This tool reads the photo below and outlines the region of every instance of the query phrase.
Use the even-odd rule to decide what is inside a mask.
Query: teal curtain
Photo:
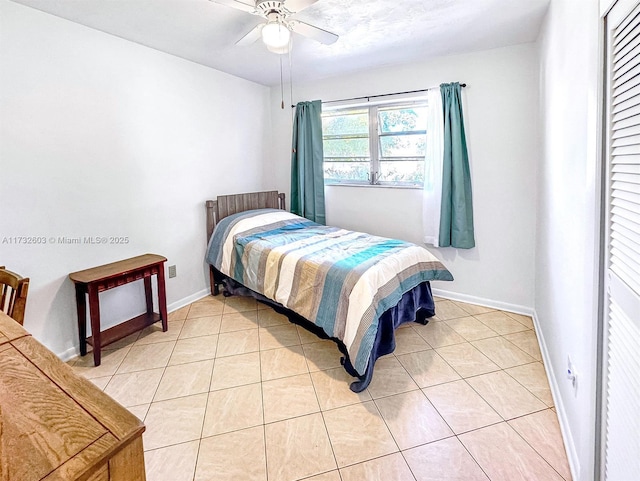
[[[310,102],[301,102],[296,105],[296,109],[293,130],[291,169],[291,212],[321,224],[326,224],[325,215],[322,125],[321,114],[321,101],[317,100]]]
[[[468,249],[475,246],[473,218],[471,181],[463,118],[460,84],[456,83],[441,84],[440,88],[443,106],[444,122],[444,152],[442,194],[439,245],[443,247],[449,246]]]

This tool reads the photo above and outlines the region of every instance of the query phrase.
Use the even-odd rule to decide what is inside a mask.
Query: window
[[[424,161],[426,142],[426,122],[427,106],[425,101],[353,107],[324,110],[322,115],[323,123],[324,174],[325,184],[364,184],[421,186],[424,178]]]

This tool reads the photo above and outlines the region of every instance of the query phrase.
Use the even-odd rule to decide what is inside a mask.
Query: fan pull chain
[[[289,74],[290,96],[290,103],[293,104],[293,97],[292,76],[292,58],[291,51],[292,49],[290,44],[289,53],[288,51],[289,69]],[[292,124],[293,124],[294,118],[294,109],[291,109],[292,120]]]
[[[284,96],[283,75],[283,70],[282,55],[279,55],[280,69],[280,74],[281,94],[281,109],[284,109]]]

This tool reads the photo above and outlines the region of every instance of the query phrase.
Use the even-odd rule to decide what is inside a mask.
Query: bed
[[[376,359],[395,350],[395,329],[405,322],[427,323],[429,318],[435,315],[435,306],[430,286],[432,280],[454,280],[451,274],[426,248],[398,240],[384,238],[315,223],[286,211],[284,194],[273,191],[221,196],[214,201],[206,201],[208,246],[206,259],[210,266],[211,290],[213,295],[219,295],[220,285],[224,285],[224,295],[246,295],[255,297],[322,338],[335,341],[342,354],[343,368],[356,379],[349,388],[356,393],[366,389],[372,378]]]

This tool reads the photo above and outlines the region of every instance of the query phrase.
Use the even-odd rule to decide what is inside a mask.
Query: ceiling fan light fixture
[[[268,50],[273,52],[282,54],[288,52],[289,43],[291,36],[291,32],[288,27],[281,22],[281,21],[269,21],[262,29],[261,33],[263,42],[267,47]]]

